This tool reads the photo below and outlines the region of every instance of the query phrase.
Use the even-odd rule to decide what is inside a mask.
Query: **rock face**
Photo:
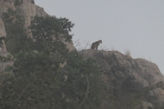
[[[3,13],[5,13],[9,10],[15,11],[19,12],[20,15],[24,17],[25,21],[25,25],[23,26],[28,30],[26,30],[29,34],[30,36],[30,30],[28,29],[29,25],[30,27],[31,21],[33,18],[33,17],[38,16],[48,16],[48,15],[44,10],[44,9],[36,5],[35,6],[34,0],[0,0],[0,37],[6,37],[7,33],[6,34],[6,29],[4,24],[4,20],[3,22],[2,17]],[[0,51],[2,55],[3,54],[4,54],[3,52],[5,51],[3,50]],[[1,47],[1,49],[5,49],[3,48]]]
[[[164,77],[161,73],[157,66],[153,63],[143,59],[134,59],[127,55],[122,54],[116,51],[108,51],[88,50],[84,50],[80,52],[80,55],[86,59],[90,58],[94,60],[101,72],[101,77],[104,83],[105,87],[103,94],[106,95],[100,100],[102,101],[100,109],[164,109]],[[2,18],[3,14],[10,10],[18,12],[24,19],[24,27],[28,35],[26,35],[32,37],[30,28],[28,28],[31,24],[32,19],[36,16],[40,16],[44,17],[49,15],[43,10],[44,9],[34,4],[34,0],[0,0],[0,72],[4,71],[7,66],[12,66],[14,61],[12,60],[12,56],[8,55],[8,52],[6,48],[5,39],[9,36],[5,25],[4,19]],[[66,45],[67,49],[70,51],[76,50],[72,42],[67,42],[63,39],[60,39],[61,42]],[[60,64],[60,68],[63,68],[70,63],[66,61]],[[68,80],[68,75],[64,75],[64,81]],[[10,93],[11,95],[14,93]],[[69,98],[67,101],[69,102]],[[1,100],[1,93],[0,98]],[[28,98],[31,99],[33,98]]]
[[[3,19],[2,18],[3,13],[5,13],[9,10],[13,10],[14,11],[19,12],[20,15],[24,17],[25,22],[24,26],[26,29],[27,33],[29,37],[32,37],[31,32],[32,31],[28,28],[31,24],[32,19],[36,16],[44,17],[49,16],[44,10],[44,9],[36,5],[35,4],[34,0],[0,0],[0,37],[6,37],[7,35],[6,30]],[[66,45],[68,45],[68,48],[70,51],[75,50],[75,47],[74,47],[72,42],[69,43],[65,42]],[[2,50],[1,50],[0,52],[5,52]],[[0,53],[1,54],[3,53]]]
[[[134,59],[129,56],[125,55],[122,54],[116,51],[108,51],[110,52],[104,51],[88,50],[84,50],[80,52],[81,55],[86,58],[90,58],[94,59],[101,70],[102,74],[102,78],[105,83],[107,88],[104,94],[108,96],[102,100],[104,100],[104,101],[102,105],[102,109],[110,109],[108,108],[115,109],[162,109],[163,107],[162,108],[164,101],[164,77],[161,73],[157,66],[153,63],[143,59]]]
[[[35,5],[34,0],[0,0],[0,15],[1,15],[6,12],[9,10],[7,9],[10,9],[16,11],[20,11],[21,15],[24,16],[25,20],[25,27],[26,27],[30,26],[32,18],[36,16],[45,16],[49,15],[43,10],[43,8],[38,7],[40,6]],[[3,24],[2,27],[0,29],[3,29],[4,30]],[[5,35],[4,32],[3,35]]]
[[[48,15],[43,9],[38,6],[34,4],[34,0],[0,0],[0,55],[1,59],[4,58],[6,58],[9,53],[8,53],[5,42],[5,38],[7,37],[6,27],[5,26],[4,19],[2,18],[3,14],[8,12],[8,10],[10,10],[14,11],[19,12],[19,13],[23,18],[24,16],[25,24],[24,22],[24,27],[21,28],[25,28],[27,32],[28,36],[32,37],[31,32],[30,34],[30,29],[28,27],[30,26],[31,22],[32,19],[36,16],[46,16]],[[7,64],[1,60],[0,61],[0,72],[3,71],[8,64]],[[13,63],[11,62],[6,62],[9,63]]]
[[[6,36],[6,32],[3,20],[0,18],[0,34],[1,38],[2,36]]]
[[[9,54],[7,49],[6,46],[5,40],[8,36],[7,27],[5,25],[5,19],[3,17],[4,14],[9,12],[10,11],[18,13],[23,19],[24,21],[24,27],[21,28],[24,28],[26,33],[28,37],[32,38],[32,34],[30,28],[31,22],[35,16],[44,17],[50,16],[44,11],[44,9],[36,5],[35,4],[34,0],[0,0],[0,55],[1,57],[5,57]],[[69,51],[75,50],[75,47],[74,47],[72,42],[63,42],[67,47]],[[0,65],[1,63],[3,67],[4,66],[3,63],[0,59]],[[14,23],[14,17],[16,16],[11,16],[13,21]],[[0,68],[1,69],[1,66]],[[1,70],[0,71],[1,73]]]

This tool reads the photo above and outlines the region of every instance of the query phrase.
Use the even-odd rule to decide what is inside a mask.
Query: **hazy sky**
[[[36,3],[44,8],[50,15],[54,15],[58,17],[66,17],[70,19],[75,25],[72,33],[74,34],[73,38],[76,46],[77,44],[79,48],[83,48],[90,47],[87,45],[94,41],[99,40],[99,39],[103,40],[103,44],[102,44],[101,48],[109,50],[118,50],[124,53],[127,50],[129,50],[134,58],[140,57],[145,58],[158,64],[162,72],[164,72],[164,0],[36,0]],[[76,43],[80,41],[80,45]]]

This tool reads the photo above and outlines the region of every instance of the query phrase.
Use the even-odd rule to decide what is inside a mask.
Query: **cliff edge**
[[[72,39],[71,30],[74,25],[72,22],[65,18],[57,18],[54,16],[49,16],[43,9],[35,4],[34,0],[0,0],[0,109],[164,109],[164,78],[157,65],[144,59],[133,59],[130,55],[125,55],[117,51],[92,50],[92,49],[77,51],[73,44]]]
[[[101,109],[108,109],[114,107],[114,109],[120,109],[118,108],[125,109],[123,108],[130,109],[129,107],[132,105],[129,104],[133,104],[131,109],[155,109],[159,106],[163,106],[164,100],[164,77],[157,66],[157,65],[151,62],[144,59],[134,59],[131,57],[123,54],[117,51],[107,51],[87,50],[83,50],[79,53],[86,59],[91,58],[95,61],[102,73],[102,79],[105,83],[107,87],[106,93],[106,97],[104,101],[103,108]],[[137,99],[138,99],[141,105],[135,106],[134,102],[137,103]],[[113,103],[109,102],[114,98],[115,96],[116,101]]]

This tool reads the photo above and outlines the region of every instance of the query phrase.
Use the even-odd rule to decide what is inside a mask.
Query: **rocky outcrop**
[[[15,7],[21,11],[23,16],[24,16],[25,20],[25,27],[26,27],[30,26],[32,18],[36,16],[47,16],[48,14],[43,10],[45,9],[41,8],[38,6],[34,4],[34,0],[22,0],[22,4],[21,4],[18,6]]]
[[[106,84],[101,84],[104,86],[103,93],[104,95],[101,99],[101,109],[164,109],[164,78],[156,64],[143,59],[134,59],[128,55],[125,55],[117,51],[109,51],[87,50],[83,50],[78,53],[85,59],[93,59],[95,63],[94,63],[98,68],[101,73],[101,80]],[[28,37],[29,36],[32,38],[31,30],[28,28],[31,24],[32,19],[36,16],[40,16],[44,17],[48,15],[43,9],[36,5],[33,0],[0,0],[0,72],[4,72],[7,66],[12,66],[14,61],[13,57],[8,54],[6,48],[5,39],[8,33],[6,28],[4,20],[2,19],[2,15],[10,10],[17,12],[25,19],[24,24],[22,28],[25,28]],[[58,40],[65,44],[70,53],[71,51],[76,50],[71,40],[67,42],[64,38],[63,40],[62,36]],[[59,64],[60,69],[64,69],[66,65],[68,70],[71,65],[68,60],[63,62]],[[68,80],[68,76],[64,73],[64,82]],[[76,65],[74,70],[69,70],[75,72],[79,70],[83,73],[84,68],[82,71],[76,68]],[[16,93],[19,93],[15,87],[14,88]],[[88,91],[86,91],[86,95],[89,96]],[[47,92],[52,92],[51,88]],[[47,77],[43,76],[44,77],[48,80],[50,79]],[[74,62],[77,64],[78,59]],[[29,89],[37,88],[37,86]],[[87,70],[90,71],[90,70],[87,66]],[[15,86],[19,87],[16,83]],[[64,57],[68,57],[65,54]],[[78,73],[76,77],[79,77]],[[44,79],[38,79],[42,81]],[[46,83],[44,86],[48,86]],[[72,87],[68,87],[69,90]],[[80,98],[76,98],[75,101]],[[32,99],[31,97],[27,100]],[[69,98],[67,101],[70,102]],[[53,79],[55,77],[51,76]],[[9,93],[12,95],[14,93]],[[12,103],[14,101],[11,99]],[[92,77],[93,76],[94,74],[90,76]],[[5,97],[8,98],[8,95]],[[76,56],[72,58],[74,59]],[[82,66],[78,66],[80,68]],[[51,72],[55,72],[54,70]],[[86,83],[89,84],[89,82]],[[1,100],[1,94],[0,97]],[[18,63],[21,64],[23,63]],[[51,82],[54,83],[56,82]],[[54,86],[56,85],[51,85]],[[15,95],[14,98],[15,100]]]
[[[0,37],[5,36],[6,36],[6,32],[3,20],[0,18]]]
[[[2,17],[3,13],[9,12],[7,11],[10,10],[18,12],[23,18],[24,18],[25,22],[24,26],[29,37],[32,37],[31,30],[28,28],[31,24],[32,19],[36,16],[45,17],[45,16],[49,16],[44,10],[44,9],[36,5],[35,4],[34,0],[0,0],[0,37],[6,37],[7,33],[6,34],[6,29],[4,24],[4,20],[3,22]],[[75,50],[75,47],[74,47],[72,42],[68,43],[69,42],[64,42],[70,51]]]
[[[0,0],[0,15],[1,15],[6,12],[9,10],[7,9],[10,9],[14,11],[18,11],[20,12],[23,17],[24,15],[25,21],[25,27],[28,27],[30,25],[31,21],[34,16],[45,16],[49,15],[44,11],[44,9],[36,5],[35,6],[34,0]]]
[[[26,29],[26,33],[27,33],[29,37],[32,37],[32,35],[29,28],[28,28],[31,24],[32,19],[36,16],[45,16],[49,15],[43,10],[43,8],[38,7],[40,6],[35,5],[34,0],[0,0],[0,57],[2,58],[6,58],[9,53],[8,52],[6,48],[5,39],[6,38],[8,33],[6,31],[5,23],[3,18],[2,18],[4,13],[6,13],[10,10],[13,10],[11,11],[16,12],[20,14],[24,19],[25,20],[24,27],[21,27]],[[0,72],[4,70],[4,69],[9,65],[5,63],[13,63],[11,62],[3,62],[3,60],[0,60]]]
[[[0,0],[0,37],[5,36],[6,36],[6,33],[4,23],[2,19],[2,14],[7,12],[10,9],[14,11],[19,11],[19,12],[25,19],[25,27],[28,28],[30,26],[32,18],[36,16],[45,16],[49,15],[44,11],[44,9],[36,5],[35,6],[34,0]]]
[[[49,16],[44,10],[44,9],[40,7],[35,4],[34,0],[0,0],[0,56],[5,57],[8,55],[8,50],[6,48],[5,39],[8,35],[7,30],[5,19],[3,17],[4,13],[8,13],[10,11],[17,13],[18,13],[18,15],[22,17],[24,21],[24,26],[21,28],[24,28],[25,31],[27,36],[31,38],[32,38],[32,34],[30,28],[31,22],[35,16],[44,17]],[[68,42],[61,40],[66,46],[67,47],[69,51],[71,51],[75,50],[75,48],[72,41]],[[14,23],[15,17],[11,16]],[[0,59],[0,64],[4,65],[3,64],[3,61],[2,63]]]
[[[115,107],[114,109],[124,108],[129,109],[130,104],[133,104],[133,109],[157,109],[163,105],[164,101],[164,78],[156,64],[153,63],[144,59],[134,59],[129,56],[119,53],[121,52],[113,51],[106,51],[88,50],[84,50],[80,52],[81,55],[86,58],[90,58],[94,59],[96,63],[99,67],[100,68],[103,75],[102,76],[103,81],[106,83],[107,90],[105,93],[108,97],[104,99],[103,109],[107,109],[110,108]],[[135,107],[134,101],[137,104],[137,101],[139,101],[137,106]],[[110,102],[113,101],[113,98],[118,99],[112,103]],[[119,103],[120,107],[116,107]],[[121,107],[124,106],[126,107]]]
[[[45,10],[39,10],[38,7],[39,6],[36,6],[32,1],[34,0],[0,0],[0,37],[6,37],[7,33],[6,34],[6,29],[4,24],[4,20],[3,22],[2,17],[3,13],[5,13],[9,10],[18,11],[20,11],[22,16],[25,18],[25,27],[28,28],[26,27],[30,26],[31,19],[35,16],[37,15],[41,15],[41,14],[39,13],[45,13],[43,14],[42,15],[47,15],[46,14],[44,11]],[[2,47],[1,45],[0,50],[1,48],[0,53],[2,57],[2,54],[5,54],[6,50],[7,49],[3,47],[5,47],[5,43],[3,41]],[[43,12],[39,12],[41,11]],[[39,14],[37,14],[38,12]],[[27,31],[29,31],[28,29]]]

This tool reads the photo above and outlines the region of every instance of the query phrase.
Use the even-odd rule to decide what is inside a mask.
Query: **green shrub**
[[[15,0],[14,3],[15,6],[18,6],[22,4],[23,2],[23,0]]]
[[[2,85],[0,89],[0,103],[1,109],[26,109],[27,107],[31,109],[35,108],[36,109],[99,109],[100,107],[103,90],[103,83],[101,78],[101,74],[97,67],[94,60],[91,59],[85,60],[75,51],[73,52],[69,52],[62,40],[63,39],[66,41],[71,41],[72,36],[70,34],[71,29],[73,25],[69,20],[65,18],[45,17],[35,17],[30,28],[33,36],[33,38],[28,38],[24,28],[24,19],[19,14],[9,10],[7,14],[6,12],[3,16],[5,23],[7,33],[7,37],[6,41],[7,45],[7,49],[11,52],[15,59],[13,67],[7,70],[13,70],[13,76],[7,78],[2,81]],[[67,64],[62,69],[60,66],[60,64],[66,62]]]
[[[63,38],[67,40],[68,41],[70,41],[72,37],[69,33],[71,30],[71,28],[75,25],[71,23],[68,19],[64,18],[59,18],[53,17],[47,16],[49,17],[35,17],[33,21],[32,22],[31,28],[34,38],[34,39],[39,40],[45,39],[48,40],[52,40],[54,38],[58,40],[58,39]]]

